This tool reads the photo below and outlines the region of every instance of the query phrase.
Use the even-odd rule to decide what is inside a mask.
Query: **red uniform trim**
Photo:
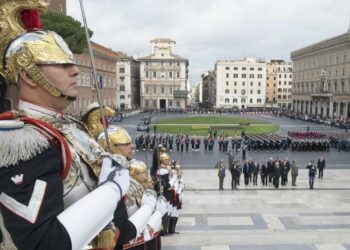
[[[58,142],[61,148],[62,157],[63,161],[63,166],[61,172],[61,178],[64,179],[67,175],[70,169],[71,163],[71,155],[68,144],[66,140],[61,134],[58,130],[48,123],[37,119],[31,118],[25,116],[21,116],[19,121],[23,121],[25,123],[33,125],[41,129],[55,138]],[[0,114],[0,120],[8,120],[17,118],[17,117],[16,113],[12,112],[6,112]]]

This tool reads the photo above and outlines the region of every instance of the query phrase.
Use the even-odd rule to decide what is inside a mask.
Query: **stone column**
[[[320,100],[318,100],[317,105],[317,115],[320,116],[321,114],[321,104]]]
[[[329,107],[329,115],[332,119],[333,117],[334,114],[333,113],[333,102],[334,101],[330,100]]]
[[[308,114],[307,102],[308,101],[304,100],[304,114]]]
[[[344,103],[343,114],[344,112],[343,116],[345,120],[348,118],[348,113],[349,103]]]
[[[308,103],[308,109],[310,116],[312,114],[311,105],[311,101],[312,103],[311,99]]]
[[[325,100],[323,103],[323,112],[322,116],[325,117],[328,115],[327,112],[327,108],[328,104]]]
[[[341,102],[336,103],[339,105],[337,105],[336,116],[339,117],[340,115],[340,110]]]

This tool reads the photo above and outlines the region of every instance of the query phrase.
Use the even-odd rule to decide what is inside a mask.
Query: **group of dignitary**
[[[176,164],[171,167],[163,157],[150,179],[146,164],[134,159],[134,145],[130,136],[126,130],[120,127],[109,127],[105,134],[101,123],[104,119],[99,112],[98,105],[90,105],[82,120],[65,115],[64,111],[78,96],[77,79],[80,73],[75,64],[73,54],[62,38],[54,32],[41,29],[38,10],[47,10],[48,6],[47,1],[28,1],[2,0],[0,4],[1,15],[0,50],[0,100],[9,85],[14,85],[18,91],[18,106],[15,110],[9,111],[0,109],[0,211],[0,249],[32,249],[41,250],[58,249],[62,250],[101,249],[161,249],[160,232],[174,232],[184,185],[181,168]],[[105,115],[111,115],[112,110],[105,109]]]
[[[252,182],[253,186],[258,186],[258,178],[260,174],[262,186],[267,186],[272,183],[276,190],[280,186],[286,186],[289,174],[291,175],[292,186],[296,186],[296,182],[298,174],[298,168],[294,159],[291,163],[287,158],[280,160],[276,157],[275,159],[271,158],[267,161],[263,161],[259,162],[254,159],[243,160],[243,162],[234,159],[233,151],[228,152],[228,169],[231,174],[231,188],[235,190],[240,183],[241,176],[243,173],[244,180],[244,184],[248,185]],[[325,160],[322,155],[318,160],[316,165],[314,161],[309,162],[306,167],[308,171],[310,189],[313,189],[314,181],[318,170],[319,178],[323,179],[323,172],[325,168]],[[219,185],[219,189],[223,189],[223,184],[226,173],[226,167],[224,161],[220,160],[214,167],[218,169]]]

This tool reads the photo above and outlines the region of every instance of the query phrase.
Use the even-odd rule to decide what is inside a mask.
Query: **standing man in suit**
[[[323,172],[325,168],[325,160],[323,156],[321,156],[318,160],[317,166],[319,173],[318,178],[324,179],[323,178]]]

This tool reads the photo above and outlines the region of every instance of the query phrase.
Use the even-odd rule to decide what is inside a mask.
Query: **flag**
[[[103,78],[101,74],[98,74],[97,77],[97,84],[99,89],[102,89],[103,87]]]

